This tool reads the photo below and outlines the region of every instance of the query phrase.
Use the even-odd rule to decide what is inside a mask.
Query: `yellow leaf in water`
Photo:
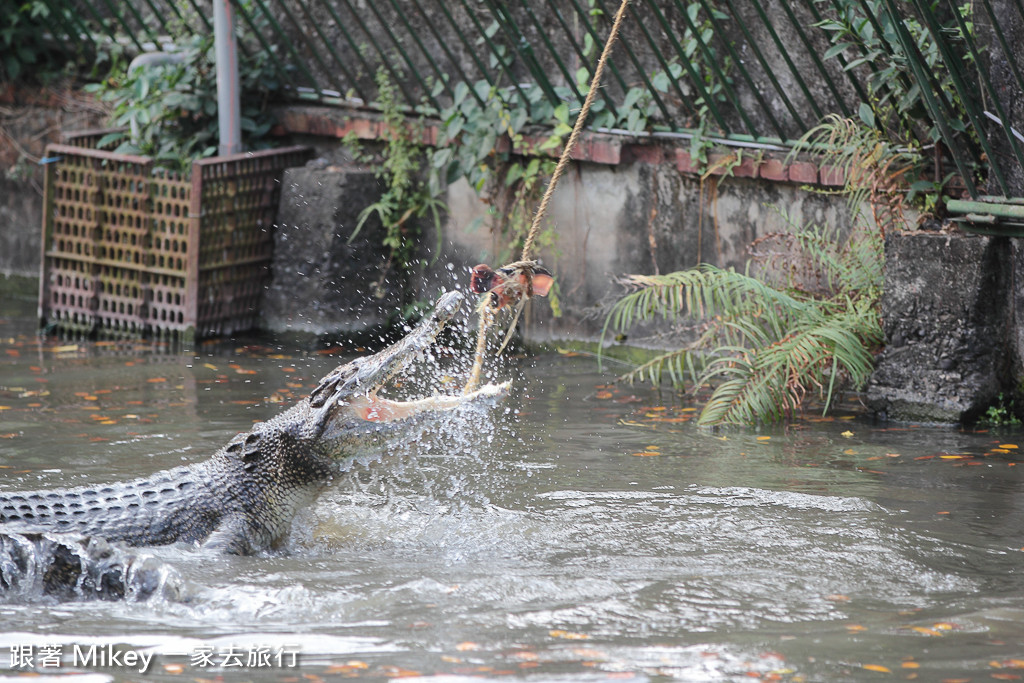
[[[919,668],[920,664],[916,662],[912,661],[906,661],[901,664],[901,668],[914,669]]]
[[[612,398],[613,394],[607,391],[601,391],[596,394],[596,398],[601,399],[608,399]]]
[[[479,649],[479,645],[477,643],[469,641],[465,641],[456,645],[456,650],[461,651],[474,651]]]
[[[49,350],[55,353],[60,353],[73,352],[78,351],[79,348],[78,345],[66,345],[60,346],[53,347]]]
[[[758,436],[755,438],[759,441],[766,441],[771,439],[771,437],[769,436]]]
[[[867,670],[876,672],[885,673],[891,673],[891,670],[885,666],[872,664],[868,664],[861,667]]]
[[[1000,444],[999,448],[1008,449],[1017,449],[1019,445],[1013,444]]]
[[[590,639],[589,635],[580,633],[570,632],[558,629],[549,631],[549,635],[552,637],[573,640],[577,640]]]
[[[931,628],[918,626],[915,626],[911,629],[919,633],[930,636],[937,636],[941,637],[943,635],[941,632]]]
[[[847,430],[843,432],[840,435],[846,438],[850,438],[854,436],[854,432]]]

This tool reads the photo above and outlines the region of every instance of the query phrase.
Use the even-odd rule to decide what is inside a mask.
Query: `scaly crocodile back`
[[[109,541],[123,541],[132,545],[157,545],[183,541],[201,541],[215,528],[225,513],[223,497],[215,497],[204,491],[207,479],[203,477],[206,462],[160,472],[148,477],[121,483],[47,491],[11,492],[0,494],[0,523],[11,528],[42,529],[100,536]]]

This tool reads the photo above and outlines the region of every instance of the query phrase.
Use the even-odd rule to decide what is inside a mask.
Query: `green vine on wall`
[[[385,143],[376,175],[385,188],[380,199],[364,208],[359,215],[357,224],[348,241],[354,240],[371,216],[377,215],[386,231],[382,243],[389,251],[389,264],[394,265],[403,275],[408,274],[415,262],[416,247],[423,233],[418,220],[429,215],[432,219],[439,239],[441,235],[441,213],[446,209],[438,188],[422,178],[423,152],[413,141],[409,122],[399,104],[395,87],[386,70],[382,68],[377,71],[378,101],[385,129],[384,138]],[[361,152],[354,137],[350,136],[345,141],[356,157],[365,160],[372,160]]]

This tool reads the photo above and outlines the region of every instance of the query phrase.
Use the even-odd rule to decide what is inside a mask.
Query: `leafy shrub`
[[[57,19],[53,13],[68,11],[63,8],[51,8],[50,4],[41,0],[22,2],[18,0],[0,0],[0,11],[6,24],[0,27],[0,83],[25,82],[45,82],[63,70],[74,54],[73,47],[58,41],[50,33],[51,24]]]
[[[215,154],[219,138],[216,73],[213,38],[207,35],[188,38],[178,62],[153,65],[129,70],[126,64],[119,62],[105,82],[86,86],[87,91],[96,92],[100,98],[115,105],[112,122],[121,129],[100,139],[99,146],[116,145],[115,152],[150,156],[160,164],[182,172],[188,172],[193,160]],[[240,66],[239,75],[242,107],[241,126],[244,143],[250,149],[268,146],[265,139],[274,122],[266,106],[271,97],[281,90],[267,56],[255,55]]]

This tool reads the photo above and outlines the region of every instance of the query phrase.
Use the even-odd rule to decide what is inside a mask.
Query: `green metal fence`
[[[1023,115],[1024,73],[1012,45],[1024,26],[1024,0],[632,0],[621,40],[615,48],[591,126],[659,136],[717,136],[739,144],[785,144],[799,138],[829,113],[858,117],[905,141],[916,142],[967,180],[972,195],[980,178],[991,194],[1013,195],[1024,172],[1024,140],[1012,118]],[[243,60],[257,51],[272,55],[275,69],[296,99],[371,107],[376,97],[375,73],[384,69],[409,108],[439,114],[461,95],[480,103],[496,92],[529,110],[539,104],[579,106],[618,3],[614,0],[235,0]],[[127,42],[135,50],[152,49],[185,32],[210,32],[208,0],[134,0],[130,2],[49,0],[76,10],[62,13],[54,26],[71,40]]]

